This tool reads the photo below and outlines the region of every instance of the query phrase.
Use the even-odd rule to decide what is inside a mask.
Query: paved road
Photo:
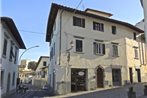
[[[22,92],[11,94],[12,95],[5,97],[8,98],[41,98],[49,96],[47,97],[51,96],[50,95],[48,91],[46,90],[39,89],[29,84],[30,85],[26,85],[30,88],[25,92],[26,93]]]
[[[147,96],[141,96],[143,97],[138,97],[141,98],[147,98]]]

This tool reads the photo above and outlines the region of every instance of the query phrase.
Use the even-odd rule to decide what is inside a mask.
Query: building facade
[[[32,62],[32,61],[28,59],[24,59],[22,60],[21,61],[21,62],[19,66],[19,75],[20,83],[31,83],[32,79],[32,77],[33,77],[35,73],[34,70],[28,68],[30,62]]]
[[[51,88],[55,94],[65,94],[71,92],[90,90],[107,87],[113,87],[131,84],[132,83],[147,82],[147,72],[143,71],[146,69],[146,60],[145,54],[144,39],[138,38],[137,37],[140,33],[144,33],[144,31],[128,23],[120,21],[110,18],[112,14],[105,12],[94,10],[89,8],[84,11],[82,11],[75,9],[55,4],[52,5],[48,21],[46,39],[47,42],[50,42],[50,55],[49,76],[50,80],[49,83]]]
[[[0,89],[1,87],[1,93],[2,97],[11,93],[15,91],[17,83],[18,69],[18,63],[19,49],[25,49],[25,46],[21,37],[18,31],[14,22],[11,18],[5,17],[1,17],[1,21],[0,26],[1,30],[0,35],[0,40],[1,44],[0,51],[0,62],[1,66],[0,64],[1,76],[1,84]]]
[[[37,64],[37,66],[35,72],[35,77],[33,77],[33,85],[34,85],[41,88],[42,86],[43,88],[43,86],[48,84],[48,78],[49,80],[48,76],[48,72],[49,58],[48,56],[41,56],[38,61]]]

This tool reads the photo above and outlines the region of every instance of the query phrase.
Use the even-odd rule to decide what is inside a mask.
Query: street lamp
[[[33,48],[40,47],[37,45],[35,46],[33,46],[29,48],[25,49],[25,51],[23,51],[19,58],[18,63],[20,64],[21,57],[25,54],[24,53]],[[17,83],[17,87],[20,83],[19,72],[19,66],[17,70],[18,70]]]
[[[37,45],[35,46],[31,46],[33,47],[28,48],[24,51],[22,53],[19,58],[19,62],[20,64],[21,57],[22,57],[24,53],[33,48],[40,47]]]

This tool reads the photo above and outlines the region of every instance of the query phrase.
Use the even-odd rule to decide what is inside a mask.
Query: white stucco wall
[[[70,42],[73,41],[75,45],[75,41],[77,39],[73,36],[75,36],[83,37],[83,53],[77,53],[75,50],[75,46],[71,51],[70,61],[69,65],[71,65],[70,68],[87,68],[88,70],[88,79],[87,87],[88,91],[91,87],[90,85],[95,82],[96,84],[96,79],[91,79],[92,76],[93,78],[96,74],[94,70],[96,70],[96,67],[100,65],[104,68],[105,72],[105,81],[109,81],[108,85],[112,85],[112,68],[120,68],[122,72],[122,84],[124,84],[126,80],[130,80],[129,79],[128,67],[129,69],[127,57],[129,49],[127,51],[126,36],[128,40],[133,40],[133,34],[134,32],[139,33],[135,31],[134,30],[122,25],[109,22],[98,19],[93,18],[72,13],[71,12],[63,11],[62,16],[61,37],[61,62],[59,66],[59,39],[60,27],[59,29],[60,23],[60,14],[61,10],[59,10],[56,19],[56,30],[53,32],[54,34],[51,41],[51,48],[55,42],[56,51],[55,55],[51,61],[50,69],[54,70],[50,71],[51,73],[55,72],[56,76],[55,83],[66,81],[70,82],[70,71],[67,79],[67,75],[66,77],[67,72],[66,71],[68,70],[66,66],[68,65],[67,60],[67,55],[66,50],[70,48]],[[99,40],[103,40],[106,45],[106,54],[102,56],[94,55],[93,52],[93,43],[95,39]],[[73,26],[73,16],[75,16],[80,17],[85,19],[85,28],[77,27],[78,26]],[[119,43],[119,57],[115,58],[112,57],[112,47],[111,42]],[[93,30],[93,21],[103,23],[104,25],[104,32],[97,31]],[[116,26],[117,30],[117,34],[115,35],[112,34],[111,26]],[[56,86],[55,89],[62,92],[60,89],[60,87]],[[134,53],[130,55],[134,57]],[[134,44],[138,44],[136,42],[136,40]],[[135,62],[139,63],[138,61]],[[129,63],[131,66],[132,64]]]
[[[16,89],[16,81],[18,73],[17,67],[18,65],[18,61],[17,61],[15,65],[14,63],[14,58],[12,58],[12,62],[9,61],[10,50],[11,42],[12,40],[14,44],[13,47],[14,45],[13,50],[14,54],[15,52],[15,47],[17,47],[19,49],[18,46],[19,47],[15,39],[11,34],[8,27],[5,25],[6,24],[2,22],[2,26],[1,30],[0,34],[1,32],[1,44],[2,42],[1,46],[2,46],[0,50],[1,50],[2,63],[2,67],[1,65],[0,69],[4,71],[4,75],[3,88],[2,86],[1,91],[2,95],[7,93],[7,83],[10,83],[10,88],[9,90],[10,92],[15,90],[13,89]],[[6,40],[8,41],[7,46],[7,53],[5,58],[2,54],[3,50],[4,38],[8,39]],[[15,73],[15,79],[14,83],[15,81],[14,85],[12,85],[13,73],[14,71]],[[8,75],[10,72],[10,81],[7,81]],[[18,51],[16,59],[18,60],[18,58],[19,50]],[[6,35],[10,38],[7,38],[5,36]]]

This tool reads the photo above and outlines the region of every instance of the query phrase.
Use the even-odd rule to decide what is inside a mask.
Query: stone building
[[[14,22],[11,18],[7,17],[1,17],[1,21],[0,26],[1,29],[0,34],[0,62],[1,78],[1,84],[0,89],[1,87],[1,93],[2,97],[14,92],[15,92],[16,86],[17,86],[18,70],[18,63],[19,49],[25,49],[25,46],[23,41],[20,35]]]
[[[46,40],[50,45],[50,56],[49,75],[50,79],[49,84],[51,88],[55,94],[64,94],[72,92],[89,90],[98,89],[96,88],[114,87],[131,84],[132,83],[147,82],[147,72],[145,71],[147,62],[146,61],[147,59],[145,55],[145,43],[144,45],[145,40],[137,36],[145,32],[144,31],[128,23],[119,20],[111,19],[112,14],[105,12],[92,9],[89,8],[84,11],[79,10],[72,8],[52,3],[50,12],[48,20],[46,36]]]

